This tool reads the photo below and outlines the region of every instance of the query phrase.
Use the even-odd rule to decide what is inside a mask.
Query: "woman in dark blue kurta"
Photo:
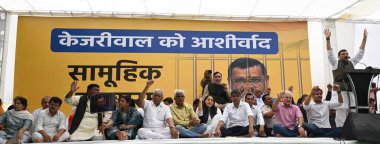
[[[137,132],[138,128],[142,126],[143,119],[141,115],[132,105],[132,100],[130,97],[126,97],[122,96],[124,97],[120,97],[119,104],[120,108],[113,112],[111,119],[106,125],[106,127],[108,127],[107,131],[107,135],[109,139],[115,139],[122,140],[135,139]]]

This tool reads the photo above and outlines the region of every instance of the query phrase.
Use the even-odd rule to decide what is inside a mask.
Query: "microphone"
[[[371,70],[374,69],[370,66],[367,66],[367,65],[363,63],[358,61],[354,61],[352,60],[354,62],[364,65],[366,70]],[[348,59],[351,60],[350,57],[348,55]]]

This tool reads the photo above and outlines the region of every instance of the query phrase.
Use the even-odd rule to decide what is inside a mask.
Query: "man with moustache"
[[[66,121],[66,117],[59,109],[62,103],[61,99],[57,97],[53,97],[50,99],[49,108],[46,110],[44,110],[39,113],[36,118],[36,126],[35,130],[36,130],[33,134],[33,138],[34,142],[38,143],[41,142],[60,142],[64,141],[71,136],[70,135],[66,130],[66,126],[65,125]]]
[[[263,96],[267,86],[267,74],[266,67],[259,61],[255,59],[249,58],[240,58],[235,60],[229,65],[228,72],[228,79],[231,90],[233,90],[237,89],[241,91],[244,96],[248,93],[253,93],[257,98],[257,107],[260,109],[264,104],[262,97]]]
[[[99,94],[100,90],[100,86],[96,84],[91,84],[87,86],[87,91],[86,95],[80,96],[73,96],[75,93],[79,88],[77,85],[77,81],[73,81],[71,85],[70,90],[65,96],[64,100],[66,103],[77,107],[72,123],[68,131],[70,134],[70,140],[74,141],[95,140],[102,140],[104,136],[100,135],[97,135],[98,130],[99,126],[103,123],[103,117],[110,117],[109,113],[105,113],[102,117],[102,113],[91,113],[90,107],[91,107],[90,99],[91,97]]]
[[[342,91],[343,98],[344,99],[344,104],[340,107],[336,109],[336,123],[337,127],[342,127],[345,121],[350,107],[352,107],[356,106],[356,104],[353,91],[350,84],[348,78],[345,77],[345,72],[348,71],[353,70],[356,68],[354,66],[363,58],[365,50],[366,42],[368,34],[367,30],[365,29],[363,33],[363,37],[362,42],[358,51],[354,58],[350,59],[347,49],[343,49],[338,52],[338,60],[336,60],[335,56],[334,56],[330,41],[331,32],[329,29],[325,29],[324,34],[326,38],[326,42],[328,55],[328,59],[332,67],[332,71],[335,84],[339,84]],[[347,89],[344,84],[344,82],[347,86]]]

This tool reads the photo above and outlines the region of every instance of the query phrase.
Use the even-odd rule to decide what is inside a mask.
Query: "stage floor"
[[[119,141],[115,140],[99,141],[88,141],[74,142],[70,142],[60,143],[63,144],[102,144],[117,143],[140,144],[199,144],[203,143],[212,144],[344,144],[359,144],[359,142],[354,140],[355,141],[338,141],[331,138],[277,138],[273,137],[265,138],[260,138],[256,137],[254,138],[243,138],[230,137],[226,138],[208,138],[204,139],[200,138],[193,138],[189,139],[185,138],[177,139],[153,140],[141,140]],[[56,144],[58,143],[53,143]]]

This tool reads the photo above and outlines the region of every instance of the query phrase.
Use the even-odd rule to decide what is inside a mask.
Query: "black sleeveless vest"
[[[219,104],[223,104],[231,102],[230,98],[227,95],[227,93],[225,89],[222,85],[212,83],[208,85],[209,94],[213,96],[214,96],[214,101]]]
[[[80,124],[84,116],[86,110],[87,104],[88,99],[86,95],[80,97],[79,102],[77,106],[76,111],[74,115],[72,123],[68,131],[70,135],[76,131]],[[99,127],[102,123],[102,113],[97,113],[98,115],[98,125]]]
[[[332,71],[333,72],[334,82],[340,85],[342,91],[351,91],[351,86],[349,82],[348,78],[345,77],[345,72],[347,71],[351,71],[355,69],[353,63],[350,61],[344,61],[338,60],[338,65],[337,69]],[[347,90],[343,83],[343,79],[344,80],[346,84],[348,89]]]

